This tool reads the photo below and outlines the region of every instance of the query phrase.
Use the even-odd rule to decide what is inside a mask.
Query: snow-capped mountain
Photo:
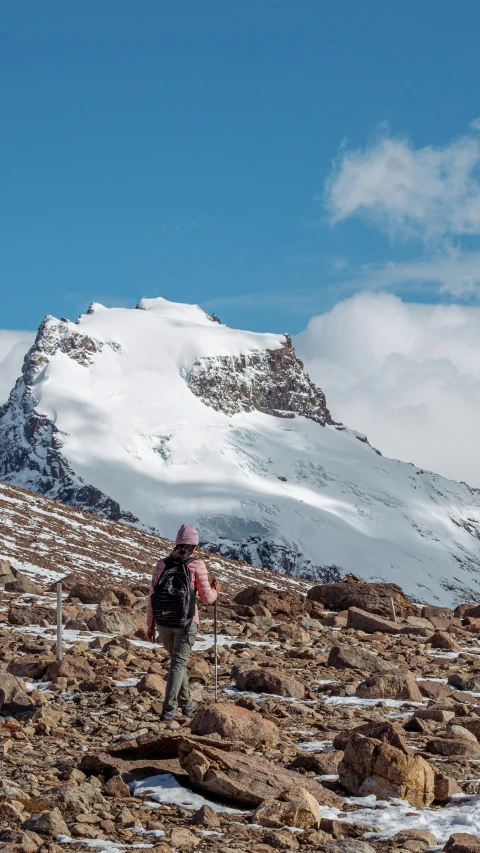
[[[310,381],[288,337],[229,329],[197,307],[150,299],[141,301],[136,309],[108,309],[95,303],[76,323],[47,316],[26,358],[21,376],[0,412],[0,479],[115,519],[132,522],[171,536],[183,520],[194,521],[200,529],[203,543],[211,550],[281,571],[331,580],[351,571],[366,579],[396,581],[412,596],[448,604],[480,595],[480,491],[379,455],[361,435],[333,421],[322,392]]]

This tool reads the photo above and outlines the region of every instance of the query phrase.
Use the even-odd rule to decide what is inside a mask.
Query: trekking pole
[[[56,584],[57,600],[57,623],[56,646],[56,658],[59,662],[62,658],[62,583],[60,582]]]
[[[215,683],[215,703],[217,703],[218,685],[218,666],[217,643],[217,602],[215,599],[214,606],[214,651]]]

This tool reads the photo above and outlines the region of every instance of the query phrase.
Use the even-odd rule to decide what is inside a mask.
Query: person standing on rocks
[[[198,704],[190,698],[187,671],[187,662],[194,643],[199,623],[199,613],[196,599],[198,595],[202,603],[208,605],[214,602],[220,589],[219,581],[214,578],[210,584],[205,563],[194,556],[199,544],[199,536],[195,526],[184,524],[178,532],[174,549],[168,557],[159,560],[153,574],[147,609],[147,637],[151,642],[155,642],[156,629],[163,645],[171,657],[161,717],[162,721],[176,719],[178,704],[184,716],[192,717]]]

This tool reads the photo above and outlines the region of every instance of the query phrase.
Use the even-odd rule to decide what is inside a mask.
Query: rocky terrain
[[[201,703],[193,719],[162,723],[159,715],[169,660],[160,646],[146,642],[144,628],[148,576],[156,559],[170,548],[169,542],[1,484],[0,547],[0,848],[21,853],[55,853],[73,846],[75,850],[147,848],[159,853],[175,851],[271,853],[276,850],[335,853],[413,853],[444,848],[453,853],[477,853],[480,849],[480,606],[466,603],[452,609],[412,603],[396,584],[366,583],[353,576],[340,583],[314,585],[206,554],[210,573],[218,575],[224,587],[218,604],[219,690],[215,704],[212,608],[202,608],[200,632],[189,665],[193,696]],[[55,660],[55,583],[63,578],[63,658]]]

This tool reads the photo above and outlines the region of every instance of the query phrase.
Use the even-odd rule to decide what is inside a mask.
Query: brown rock
[[[454,795],[462,793],[461,789],[456,780],[441,773],[435,773],[434,790],[435,801],[443,804],[448,802],[452,799]]]
[[[183,827],[177,827],[171,830],[169,841],[174,848],[185,849],[187,850],[196,848],[200,843],[200,839],[188,829]]]
[[[430,639],[429,641],[433,649],[434,648],[452,651],[460,651],[461,647],[447,631],[443,631],[437,630]]]
[[[120,775],[113,776],[104,784],[102,789],[103,793],[109,796],[114,797],[126,798],[131,796],[130,787],[125,783]]]
[[[0,587],[4,587],[7,582],[13,581],[15,577],[13,568],[11,566],[8,560],[0,559]]]
[[[394,842],[403,848],[405,842],[415,841],[418,850],[428,851],[431,847],[436,846],[437,842],[435,835],[427,831],[419,829],[406,829],[396,833],[389,841]],[[410,846],[405,849],[414,849]]]
[[[157,697],[163,698],[165,694],[166,684],[165,680],[160,675],[153,673],[148,673],[142,677],[136,688],[142,693],[144,692]]]
[[[43,622],[52,625],[56,624],[56,612],[53,608],[36,605],[23,606],[19,605],[11,605],[9,609],[7,618],[10,624],[22,626],[29,626]]]
[[[356,695],[361,698],[391,698],[399,700],[406,700],[416,702],[422,702],[422,696],[414,676],[409,672],[399,672],[394,671],[387,673],[374,673],[357,687]]]
[[[447,684],[444,684],[437,682],[425,680],[417,681],[417,685],[423,697],[431,699],[443,698],[450,695],[452,691],[451,687]]]
[[[58,835],[69,835],[69,831],[60,811],[57,807],[50,811],[45,811],[34,815],[27,820],[22,826],[22,830],[32,830],[42,836],[56,837]]]
[[[299,845],[294,833],[288,830],[277,830],[273,832],[267,832],[263,837],[264,844],[268,845],[270,849],[287,851],[298,850]]]
[[[459,672],[454,672],[449,674],[448,679],[449,684],[461,691],[467,691],[480,692],[480,675],[475,675]]]
[[[118,599],[113,595],[112,591],[89,583],[77,582],[70,589],[68,600],[77,599],[83,604],[99,604],[103,602],[113,603],[112,602],[118,603]]]
[[[375,853],[374,848],[366,842],[358,839],[344,839],[340,840],[335,840],[322,844],[314,849],[322,853]]]
[[[346,583],[322,584],[313,587],[309,590],[307,598],[322,603],[326,609],[338,611],[353,608],[359,608],[363,611],[391,618],[391,599],[393,599],[397,616],[401,617],[415,613],[415,609],[405,596],[402,589],[395,584],[383,583],[371,583],[361,582],[356,584]]]
[[[444,846],[443,850],[449,853],[480,853],[480,840],[477,836],[466,833],[456,833],[451,835]]]
[[[377,827],[359,822],[355,824],[337,820],[321,818],[320,829],[326,832],[335,839],[358,838],[368,832],[378,832]]]
[[[13,715],[31,710],[34,706],[33,700],[29,697],[22,681],[8,673],[2,672],[0,682],[0,710],[4,716]]]
[[[42,678],[49,665],[54,662],[53,657],[45,658],[24,656],[19,658],[11,660],[7,667],[7,672],[18,677],[29,677],[36,680]]]
[[[291,640],[296,643],[308,643],[310,639],[310,634],[299,625],[297,624],[286,623],[278,627],[278,635],[281,640]]]
[[[46,680],[52,681],[54,683],[60,678],[74,679],[80,681],[89,681],[94,679],[94,672],[87,661],[82,657],[76,654],[66,654],[60,661],[56,661],[50,665],[46,671],[45,676]]]
[[[240,669],[234,673],[235,681],[237,688],[241,690],[263,693],[267,693],[287,697],[302,699],[305,694],[305,689],[302,683],[298,681],[295,677],[287,672],[281,670],[257,668],[251,669]]]
[[[455,616],[453,611],[449,608],[437,606],[429,605],[423,605],[421,613],[422,617],[430,620],[432,618],[440,618],[449,619],[450,621],[454,620]]]
[[[36,853],[40,845],[31,838],[27,832],[15,829],[0,829],[0,844],[4,847],[6,851],[14,851],[14,853]]]
[[[257,808],[252,817],[252,822],[270,828],[280,828],[286,826],[292,826],[305,830],[319,828],[321,817],[320,806],[314,796],[306,788],[299,787],[281,792],[280,799],[267,799]]]
[[[220,734],[222,738],[233,740],[239,740],[254,746],[261,745],[273,746],[280,741],[279,731],[275,723],[263,718],[260,714],[235,705],[227,704],[218,704],[213,706],[200,708],[193,719],[191,726],[192,733],[200,735],[208,735],[214,733]]]
[[[21,594],[26,594],[41,595],[44,591],[42,586],[34,582],[29,578],[21,573],[17,570],[13,569],[14,579],[5,582],[5,591],[14,592]]]
[[[285,790],[298,787],[304,787],[315,796],[320,804],[342,806],[342,800],[337,794],[327,789],[321,784],[265,759],[233,751],[221,750],[202,742],[180,737],[178,741],[180,766],[188,773],[191,783],[219,796],[249,805],[257,806],[266,799],[277,797]]]
[[[295,770],[302,769],[308,772],[314,772],[317,776],[334,775],[338,774],[338,766],[343,757],[343,751],[339,750],[333,750],[319,753],[306,752],[298,753],[290,767]]]
[[[391,663],[366,650],[359,646],[336,645],[332,647],[329,654],[327,666],[343,670],[346,669],[355,669],[363,672],[367,672],[371,673],[384,671],[385,672],[391,671],[392,667]]]
[[[456,724],[466,729],[470,732],[479,740],[480,738],[480,717],[474,716],[476,717],[470,717],[456,718],[455,721]]]
[[[211,807],[205,804],[193,814],[191,821],[193,825],[205,827],[213,829],[220,827],[221,823],[217,814]]]
[[[132,611],[119,608],[111,609],[113,610],[106,609],[99,605],[94,616],[89,619],[87,623],[89,629],[95,631],[111,634],[120,634],[126,636],[133,636],[138,627],[132,615]]]
[[[424,720],[437,722],[439,723],[446,724],[455,717],[455,712],[434,707],[428,707],[430,708],[415,709],[413,716],[416,718]]]
[[[417,755],[406,755],[403,751],[383,742],[354,733],[347,742],[343,759],[339,766],[339,781],[349,792],[357,796],[376,795],[378,799],[387,799],[395,797],[406,800],[419,809],[430,805],[434,799],[434,770],[424,759]]]
[[[359,734],[365,737],[372,738],[391,745],[400,750],[406,755],[414,755],[413,751],[406,742],[404,729],[397,723],[384,720],[370,722],[363,724],[348,731],[339,733],[334,739],[333,744],[336,749],[344,749],[349,738],[354,734]]]
[[[271,614],[278,615],[297,616],[305,611],[305,598],[298,592],[294,590],[289,590],[288,596],[274,590],[267,586],[250,586],[238,593],[233,600],[237,604],[244,606],[253,607],[256,605],[262,605],[268,609]]]
[[[461,738],[433,738],[426,743],[425,750],[433,754],[445,756],[463,756],[473,758],[480,758],[480,744]]]
[[[369,633],[380,632],[384,634],[399,634],[401,626],[397,623],[389,619],[368,612],[355,607],[350,607],[348,611],[347,624],[347,628],[351,628]]]

